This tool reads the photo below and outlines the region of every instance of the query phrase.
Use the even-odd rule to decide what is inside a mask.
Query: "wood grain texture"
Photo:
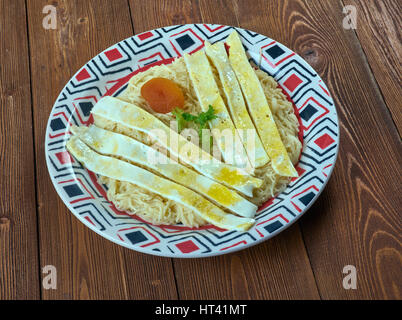
[[[402,281],[400,274],[402,264],[400,159],[402,159],[400,101],[400,2],[389,0],[380,1],[346,0],[185,0],[84,0],[25,0],[6,1],[0,0],[0,146],[0,176],[2,183],[0,190],[0,299],[233,299],[401,299]],[[318,200],[299,222],[273,239],[252,248],[223,256],[204,259],[166,259],[142,254],[120,247],[99,236],[80,223],[67,209],[54,190],[47,172],[44,149],[44,136],[49,113],[61,89],[76,71],[91,58],[109,46],[136,33],[168,25],[199,22],[225,24],[239,26],[264,34],[284,44],[304,57],[320,75],[328,86],[337,106],[341,128],[341,141],[338,161],[330,181]],[[56,266],[58,273],[58,290],[41,290],[41,268],[48,264]],[[358,29],[343,30],[343,5],[354,4],[358,10]],[[57,6],[58,24],[56,31],[42,28],[43,7],[49,4]],[[342,287],[343,269],[347,264],[357,267],[357,290],[346,290]]]
[[[0,179],[1,183],[0,192],[0,300],[11,299],[40,299],[39,283],[35,186],[33,145],[32,130],[31,92],[30,86],[28,48],[26,25],[25,4],[23,0],[9,2],[5,0],[0,0],[0,59],[1,63],[0,68]]]
[[[180,24],[201,22],[201,18],[198,3],[198,1],[188,0],[183,1],[179,0],[162,1],[158,0],[129,0],[133,25],[135,33],[138,34],[145,31],[166,26]]]
[[[298,224],[279,237],[251,249],[228,255],[200,260],[196,259],[186,260],[174,259],[174,264],[179,296],[180,299],[297,299],[318,299],[319,297]],[[143,1],[135,0],[130,2],[134,28],[137,34],[150,29],[173,24],[181,24],[199,22],[237,25],[238,18],[235,14],[234,4],[230,1],[215,1],[211,0],[193,1],[147,1],[147,6],[141,6]],[[297,269],[297,277],[293,276],[296,269]],[[173,22],[172,16],[176,17]]]
[[[399,298],[402,286],[400,275],[396,276],[401,269],[401,225],[400,216],[401,172],[399,163],[402,151],[399,136],[376,84],[358,40],[353,30],[343,30],[342,23],[344,17],[341,3],[336,1],[254,1],[252,7],[246,5],[246,1],[238,0],[235,5],[241,26],[266,34],[291,48],[305,58],[320,75],[328,86],[334,98],[340,120],[341,132],[341,140],[338,160],[333,174],[326,188],[318,200],[301,221],[302,231],[321,297],[325,299],[344,299]],[[344,275],[342,271],[345,265],[354,265],[357,269],[357,290],[345,290],[342,285]]]
[[[319,299],[319,295],[302,239],[299,226],[296,224],[272,239],[251,248],[222,256],[196,260],[174,260],[180,299],[186,299],[264,299],[268,300],[275,299]]]
[[[94,56],[111,45],[128,37],[133,34],[127,0],[109,1],[105,0],[87,1],[52,1],[51,4],[57,7],[57,30],[45,30],[42,26],[42,8],[50,3],[46,0],[28,1],[29,37],[31,52],[32,84],[37,163],[40,245],[40,265],[55,265],[58,273],[57,290],[43,290],[42,295],[43,299],[171,299],[177,297],[171,260],[148,256],[123,248],[101,237],[78,221],[69,211],[58,196],[51,183],[45,162],[44,139],[47,120],[53,104],[62,88],[78,69]]]
[[[401,105],[402,97],[402,68],[401,64],[402,58],[402,38],[401,34],[402,26],[402,2],[393,0],[384,0],[380,1],[372,0],[365,1],[359,0],[343,0],[343,4],[355,6],[357,15],[357,27],[355,31],[372,70],[375,79],[378,84],[385,101],[391,113],[400,135],[402,134],[402,109]]]

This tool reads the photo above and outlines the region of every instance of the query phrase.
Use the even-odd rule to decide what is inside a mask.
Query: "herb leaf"
[[[215,113],[214,109],[210,104],[208,110],[197,115],[193,115],[186,112],[182,112],[184,111],[176,107],[172,112],[173,116],[174,114],[178,123],[178,132],[180,133],[184,128],[186,124],[186,122],[193,122],[198,125],[198,132],[200,141],[202,141],[202,130],[208,127],[207,126],[208,121],[215,119],[217,116]]]
[[[209,107],[208,111],[200,113],[195,121],[197,123],[201,126],[205,126],[207,122],[216,118],[217,118],[217,115],[215,115],[213,107],[210,104]]]
[[[195,116],[191,114],[185,112],[182,114],[184,119],[185,120],[189,122],[195,122],[197,120],[198,116]]]
[[[183,110],[179,109],[181,108],[176,107],[172,112],[172,113],[176,118],[176,119],[178,126],[178,131],[179,133],[184,129],[187,120],[183,117]]]

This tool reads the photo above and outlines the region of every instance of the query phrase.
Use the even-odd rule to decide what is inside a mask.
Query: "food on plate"
[[[148,142],[153,140],[158,142],[171,154],[181,160],[201,173],[213,179],[237,190],[247,195],[252,196],[252,189],[262,185],[261,180],[248,174],[240,169],[219,161],[215,159],[208,153],[199,148],[196,144],[190,143],[186,138],[174,131],[154,116],[141,108],[113,97],[107,97],[101,98],[92,110],[96,125],[103,127],[105,121],[119,126],[123,132],[127,134],[132,130],[136,130],[144,133],[148,135]]]
[[[205,44],[205,50],[207,55],[218,72],[220,81],[226,100],[226,105],[228,108],[236,128],[244,130],[253,130],[255,133],[255,129],[247,109],[240,86],[236,78],[236,76],[230,64],[226,51],[225,46],[223,42],[218,42],[213,45],[206,41]],[[269,158],[257,133],[255,135],[254,148],[245,148],[249,159],[254,159],[256,168],[261,167],[268,163]],[[242,142],[246,145],[247,141]]]
[[[176,117],[178,133],[180,133],[186,126],[187,128],[187,123],[193,123],[198,126],[197,130],[198,132],[199,138],[202,142],[202,134],[203,130],[207,128],[208,121],[215,119],[217,116],[213,107],[209,104],[208,111],[202,112],[197,115],[193,115],[184,111],[177,107],[171,113]]]
[[[113,157],[101,155],[97,153],[76,137],[72,137],[67,143],[68,150],[81,162],[90,170],[111,178],[117,180],[123,180],[159,194],[167,199],[174,201],[183,205],[193,211],[206,221],[222,228],[227,228],[245,231],[254,223],[254,219],[239,217],[225,212],[195,192],[185,187],[170,180],[164,179],[150,171]]]
[[[173,159],[169,159],[166,155],[136,140],[124,135],[105,130],[92,125],[88,127],[71,127],[71,132],[88,146],[98,153],[114,156],[136,164],[141,167],[145,167],[152,172],[157,173],[188,188],[198,192],[216,204],[227,207],[228,210],[243,217],[254,217],[257,209],[257,206],[241,196],[236,192],[213,180],[177,162]]]
[[[220,94],[218,86],[214,78],[212,68],[203,49],[191,55],[185,54],[184,58],[190,78],[202,110],[205,111],[212,105],[215,110],[217,117],[213,119],[209,122],[211,131],[214,138],[225,162],[229,162],[233,161],[235,165],[241,165],[246,163],[247,167],[252,167],[241,143],[238,151],[234,153],[235,142],[240,140],[239,134],[232,120],[228,110]],[[226,141],[228,136],[235,141]]]
[[[205,48],[192,54],[177,58],[171,64],[155,66],[133,76],[124,91],[116,97],[102,97],[92,110],[94,124],[88,127],[71,127],[72,136],[66,145],[70,153],[89,170],[97,174],[99,181],[107,187],[107,197],[117,208],[154,224],[174,225],[179,223],[191,227],[211,224],[224,229],[246,231],[253,225],[258,206],[286,188],[292,177],[298,176],[294,166],[298,160],[302,146],[298,136],[299,125],[291,103],[287,99],[275,80],[263,71],[252,67],[248,60],[237,32],[233,32],[227,40],[229,55],[223,42],[212,44],[205,42]]]
[[[250,114],[252,118],[266,150],[271,160],[272,166],[276,173],[286,176],[295,177],[298,175],[288,155],[278,130],[269,105],[258,77],[249,62],[238,34],[233,32],[227,39],[227,43],[229,47],[229,59],[239,82],[248,105]]]

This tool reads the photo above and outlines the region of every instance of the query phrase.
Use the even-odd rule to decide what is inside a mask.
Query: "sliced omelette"
[[[236,78],[236,76],[230,64],[225,47],[223,42],[218,42],[213,45],[206,41],[205,43],[205,52],[217,69],[230,112],[234,123],[237,129],[245,130],[253,130],[254,134],[254,141],[253,148],[248,148],[247,141],[243,134],[243,143],[246,148],[247,155],[251,162],[254,159],[255,167],[263,167],[269,160],[269,158],[258,135],[255,131],[255,128],[249,115],[247,109],[240,86]]]
[[[186,63],[187,69],[196,94],[201,107],[204,112],[208,111],[209,106],[213,106],[217,117],[209,122],[211,132],[226,163],[234,163],[234,165],[244,165],[244,162],[250,168],[251,166],[240,137],[232,121],[229,113],[221,96],[210,65],[208,59],[203,49],[191,55],[184,55],[184,59]],[[225,137],[225,133],[232,139],[232,143],[228,143]],[[236,140],[240,142],[234,148]]]
[[[78,127],[74,126],[70,129],[73,134],[90,147],[101,154],[117,156],[151,169],[156,172],[208,198],[218,205],[227,209],[234,213],[244,217],[254,217],[257,209],[257,206],[247,200],[234,191],[220,184],[209,178],[204,176],[169,158],[162,153],[136,140],[121,134],[115,133],[92,125],[89,127]]]
[[[251,176],[242,170],[219,161],[193,143],[189,142],[186,138],[180,135],[154,116],[143,109],[134,105],[112,97],[107,96],[98,101],[92,111],[94,118],[99,117],[148,134],[157,140],[170,152],[202,174],[216,181],[234,189],[248,196],[253,196],[253,188],[259,188],[262,184],[262,180]],[[160,135],[161,133],[168,139],[161,139]]]
[[[265,149],[268,155],[271,159],[272,166],[276,173],[283,176],[293,177],[297,177],[298,175],[289,157],[281,138],[263,90],[258,78],[255,73],[248,60],[238,33],[234,31],[225,42],[229,45],[229,60],[240,84],[244,96],[247,103],[249,112],[252,118]]]
[[[221,228],[232,230],[246,231],[254,224],[255,220],[241,217],[226,213],[218,207],[195,192],[183,186],[169,180],[160,177],[144,169],[121,160],[111,157],[98,154],[75,136],[73,136],[67,143],[67,148],[76,159],[85,165],[86,168],[98,174],[114,179],[131,183],[179,203],[194,211],[198,215],[205,220]]]

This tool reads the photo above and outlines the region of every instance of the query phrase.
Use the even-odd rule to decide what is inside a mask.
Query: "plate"
[[[304,214],[319,196],[328,181],[336,161],[339,143],[339,132],[338,119],[333,100],[326,86],[314,70],[298,55],[280,43],[263,35],[244,29],[221,25],[201,24],[191,24],[166,27],[149,31],[124,40],[107,49],[92,59],[73,76],[61,92],[51,112],[47,126],[45,146],[47,165],[51,179],[59,195],[71,212],[84,224],[105,238],[125,247],[149,254],[171,257],[205,257],[229,253],[255,245],[273,237],[288,227]],[[66,150],[66,142],[71,134],[68,128],[72,125],[89,125],[93,120],[89,112],[101,97],[107,95],[118,96],[126,87],[131,76],[152,66],[171,62],[174,58],[203,48],[203,40],[215,42],[224,40],[234,29],[238,31],[249,56],[262,69],[275,78],[294,105],[299,117],[303,149],[297,168],[299,174],[284,191],[263,205],[259,210],[255,225],[247,232],[222,230],[210,225],[199,228],[189,228],[181,225],[169,226],[152,225],[139,218],[118,210],[106,199],[106,187],[97,182],[97,177],[72,158]]]

